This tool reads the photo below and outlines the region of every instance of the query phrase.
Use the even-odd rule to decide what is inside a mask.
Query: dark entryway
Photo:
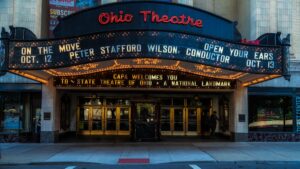
[[[160,132],[159,128],[160,124],[159,125],[160,110],[159,106],[160,107],[159,103],[152,101],[133,101],[132,106],[132,125],[131,134],[132,140],[136,141],[153,140],[155,141],[160,140]]]

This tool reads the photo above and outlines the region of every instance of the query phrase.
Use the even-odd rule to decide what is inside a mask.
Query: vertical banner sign
[[[296,96],[296,118],[297,132],[300,133],[300,96]]]
[[[52,32],[58,23],[58,21],[57,17],[61,17],[61,18],[69,15],[77,11],[87,8],[93,7],[98,5],[101,4],[101,0],[49,0],[49,37],[53,37],[53,32]]]
[[[0,39],[0,74],[2,74],[2,72],[5,72],[7,68],[6,63],[6,58],[5,54],[6,55],[5,51],[5,47],[3,39]]]

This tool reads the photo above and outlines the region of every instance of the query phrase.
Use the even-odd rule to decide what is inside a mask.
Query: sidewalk
[[[45,162],[86,162],[108,164],[117,164],[120,158],[148,158],[152,164],[176,162],[201,161],[209,162],[222,161],[300,161],[300,143],[274,143],[268,142],[264,143],[234,142],[219,142],[211,143],[207,142],[203,143],[200,142],[196,143],[164,142],[155,142],[151,143],[147,142],[141,142],[137,143],[69,143],[47,144],[1,144],[1,155],[0,164],[23,164]]]

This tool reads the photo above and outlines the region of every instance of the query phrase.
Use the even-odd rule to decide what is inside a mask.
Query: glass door
[[[171,127],[172,126],[171,121],[171,117],[172,111],[173,109],[169,107],[162,107],[161,112],[160,122],[161,132],[162,135],[170,135],[172,134]]]
[[[134,136],[136,140],[149,139],[158,139],[159,135],[158,116],[159,112],[157,112],[157,108],[155,104],[153,103],[146,103],[142,102],[144,103],[136,103],[135,125],[135,131]]]
[[[90,112],[90,107],[80,107],[78,113],[78,117],[77,115],[78,121],[77,119],[78,123],[77,130],[79,134],[90,134],[90,127],[89,122],[90,114],[89,116]]]
[[[131,113],[129,100],[125,100],[122,102],[117,99],[107,99],[103,100],[97,99],[81,99],[82,105],[78,107],[77,122],[77,133],[85,135],[129,135],[130,127]]]
[[[202,109],[198,108],[187,108],[185,112],[186,112],[186,135],[196,135],[200,134],[200,123],[201,119],[200,121],[201,116],[200,115],[200,110]]]
[[[103,125],[101,124],[103,124],[102,120],[103,122],[103,108],[101,107],[92,107],[91,120],[91,134],[103,134]]]
[[[123,107],[118,106],[114,107],[107,107],[105,113],[105,134],[108,135],[129,135],[130,125],[130,108],[128,107]]]
[[[105,134],[116,134],[117,132],[117,111],[116,107],[108,107],[106,108],[105,117]]]
[[[200,123],[201,119],[200,114],[200,108],[174,108],[174,117],[172,118],[174,122],[173,123],[173,135],[196,135],[200,134],[201,128]]]
[[[117,112],[118,118],[119,116],[118,121],[119,125],[118,126],[118,134],[121,135],[127,135],[129,134],[130,124],[130,108],[128,107],[120,107],[119,112],[118,114]]]
[[[77,118],[78,123],[77,130],[78,134],[91,135],[95,135],[104,133],[103,132],[103,108],[101,107],[85,106],[83,107],[79,107],[79,113]]]
[[[137,103],[136,106],[137,111],[136,120],[140,120],[148,122],[156,120],[155,119],[155,105],[152,103]]]
[[[174,119],[173,125],[174,123],[173,130],[173,135],[184,135],[185,133],[184,134],[185,128],[185,113],[184,108],[178,107],[180,108],[174,108],[174,117],[173,121]]]

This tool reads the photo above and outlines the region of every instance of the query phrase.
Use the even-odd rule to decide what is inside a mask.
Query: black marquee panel
[[[6,61],[6,57],[5,56],[6,54],[5,49],[6,51],[5,47],[4,42],[0,37],[0,70],[5,70],[6,68],[5,69],[6,63],[5,64]]]
[[[1,37],[3,38],[0,38],[0,76],[1,76],[5,75],[8,70],[8,43],[7,38],[4,37],[6,36],[3,36],[5,33],[4,34],[2,30]]]
[[[64,67],[99,61],[130,58],[154,58],[179,60],[202,64],[232,70],[252,73],[275,74],[282,74],[282,55],[280,47],[275,47],[256,46],[232,43],[193,35],[189,35],[181,33],[177,33],[153,31],[120,31],[116,32],[101,33],[85,36],[75,38],[43,41],[10,41],[9,66],[10,69],[26,70],[55,68]]]

